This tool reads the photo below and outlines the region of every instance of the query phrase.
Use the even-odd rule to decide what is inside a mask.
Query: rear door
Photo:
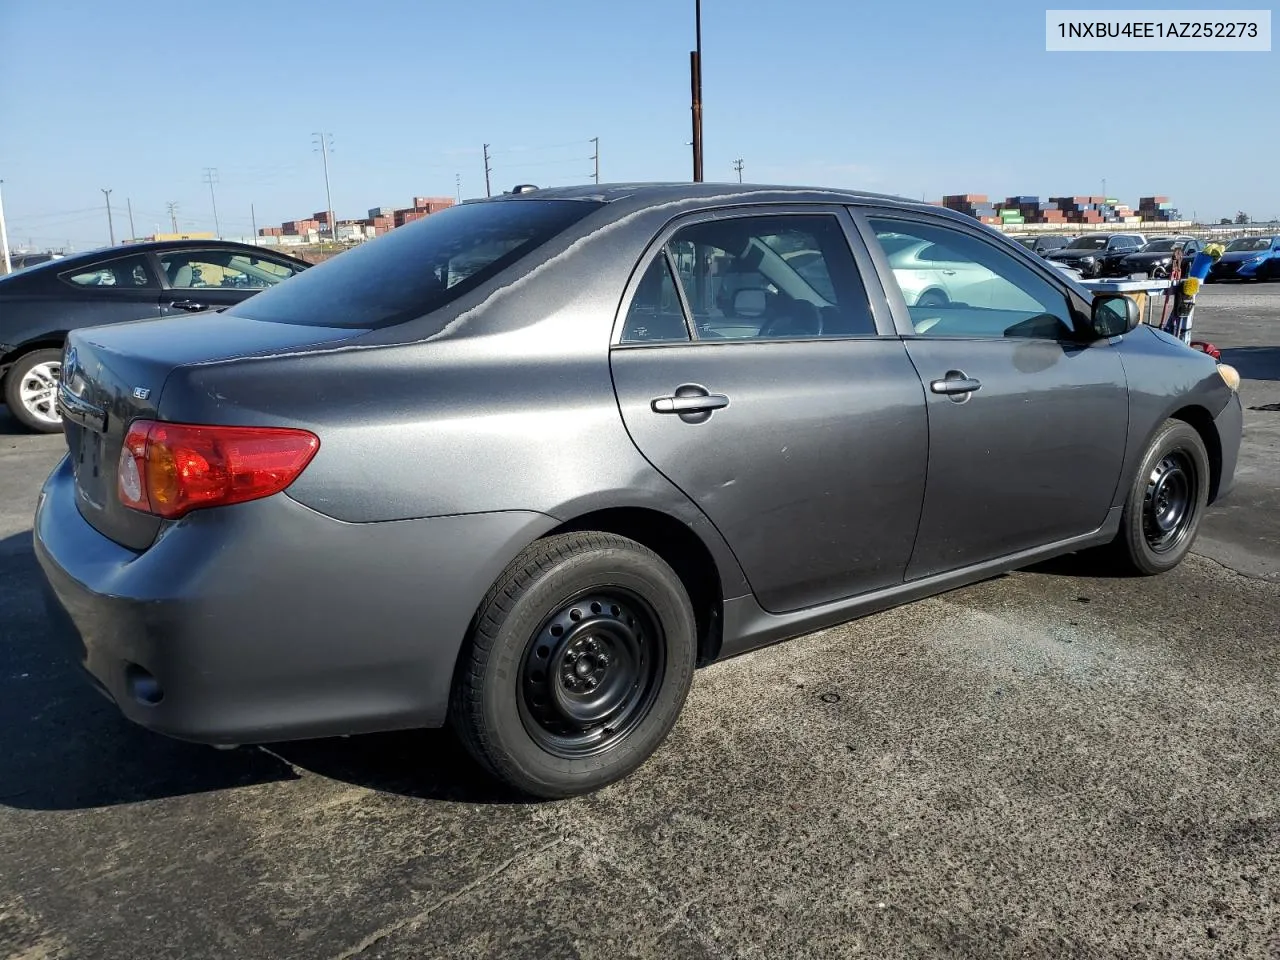
[[[647,459],[698,504],[730,544],[763,608],[777,612],[795,610],[902,582],[920,514],[928,443],[923,390],[876,285],[869,295],[861,273],[873,270],[864,248],[850,244],[851,223],[840,208],[767,206],[699,214],[681,219],[658,237],[637,267],[622,302],[610,358],[616,393],[628,432]]]
[[[1073,309],[1065,286],[1046,268],[978,231],[942,217],[870,209],[854,214],[870,246],[882,235],[896,239],[905,233],[934,242],[984,276],[966,301],[931,307],[909,306],[899,292],[890,259],[872,248],[908,352],[926,387],[929,433],[928,479],[919,534],[907,573],[908,580],[945,572],[1092,532],[1106,521],[1125,453],[1128,413],[1127,381],[1117,350],[1107,341],[1087,341],[1074,333],[1083,318]]]
[[[224,308],[240,303],[249,297],[294,275],[296,268],[284,261],[256,252],[212,248],[208,249],[180,248],[155,253],[160,277],[165,289],[159,300],[161,313],[170,314]]]

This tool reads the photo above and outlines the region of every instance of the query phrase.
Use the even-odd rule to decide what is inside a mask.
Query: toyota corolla
[[[972,219],[930,205],[876,195],[803,188],[676,184],[526,190],[441,211],[306,271],[222,313],[73,330],[62,364],[59,398],[68,449],[39,496],[34,539],[60,634],[94,683],[133,721],[166,735],[220,745],[451,725],[485,769],[527,794],[561,797],[595,789],[634,771],[669,734],[698,666],[1051,557],[1097,547],[1138,575],[1168,571],[1188,553],[1206,507],[1230,489],[1241,438],[1241,409],[1231,369],[1138,320],[1132,300],[1090,294],[1043,260]],[[931,268],[964,270],[965,283],[943,298],[916,297],[918,264],[895,253],[929,248]]]

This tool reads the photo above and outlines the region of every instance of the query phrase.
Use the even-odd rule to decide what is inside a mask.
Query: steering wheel
[[[778,314],[768,319],[762,325],[758,334],[760,338],[783,336],[798,336],[819,337],[823,335],[824,323],[821,311],[813,304],[804,300],[790,299],[780,306]]]

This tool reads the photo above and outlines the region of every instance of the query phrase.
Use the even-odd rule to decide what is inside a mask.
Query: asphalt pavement
[[[30,543],[30,517],[39,483],[58,457],[62,438],[24,435],[0,412],[0,957],[24,958],[270,958],[575,957],[588,958],[975,957],[1280,957],[1280,944],[1280,285],[1206,288],[1197,326],[1245,376],[1246,437],[1235,494],[1207,517],[1196,555],[1168,575],[1144,579],[1100,577],[1071,557],[759,651],[698,672],[686,711],[668,743],[632,779],[584,799],[527,804],[492,787],[443,732],[406,733],[222,751],[168,740],[131,726],[49,649]]]

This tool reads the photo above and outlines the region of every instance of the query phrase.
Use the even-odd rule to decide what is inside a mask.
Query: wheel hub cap
[[[1157,463],[1149,477],[1143,510],[1144,532],[1148,545],[1157,552],[1167,551],[1177,545],[1185,536],[1191,525],[1197,490],[1196,474],[1186,455],[1179,450],[1166,455]]]
[[[543,625],[526,652],[521,674],[520,707],[527,731],[545,750],[566,757],[590,755],[613,746],[629,733],[647,713],[657,690],[663,664],[661,633],[651,609],[637,598],[610,591],[587,594],[557,610]]]
[[[54,361],[34,365],[23,378],[19,386],[19,398],[23,407],[33,417],[45,423],[59,423],[61,418],[56,405],[56,393],[61,371],[61,363]]]

